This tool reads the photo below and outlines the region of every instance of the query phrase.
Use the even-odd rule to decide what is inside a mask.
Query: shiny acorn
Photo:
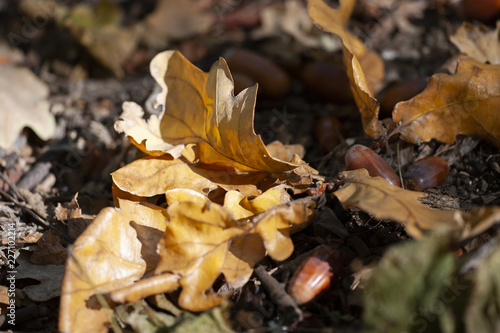
[[[233,73],[240,73],[245,75],[259,84],[259,92],[268,97],[275,98],[284,96],[289,90],[291,82],[290,78],[286,72],[280,67],[272,62],[271,60],[251,51],[240,49],[231,49],[224,53],[224,58],[227,62],[230,70]]]
[[[345,156],[345,162],[347,170],[354,170],[363,168],[367,170],[370,176],[374,177],[379,176],[384,178],[391,184],[397,186],[401,186],[400,180],[396,173],[388,163],[372,150],[364,145],[357,144],[350,147]]]
[[[404,175],[404,183],[406,188],[417,191],[422,191],[430,187],[434,187],[442,185],[445,182],[449,172],[449,165],[442,158],[435,156],[430,156],[415,162],[408,168]]]
[[[344,260],[341,252],[334,247],[322,245],[316,248],[313,255],[303,260],[293,275],[288,286],[288,292],[298,304],[304,304],[320,296],[338,277],[342,271],[344,266]]]

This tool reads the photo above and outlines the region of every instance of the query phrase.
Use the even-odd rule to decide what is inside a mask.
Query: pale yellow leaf
[[[156,249],[156,245],[160,240],[167,224],[164,210],[156,207],[142,205],[138,203],[122,200],[120,204],[120,209],[110,208],[104,208],[75,242],[67,262],[61,295],[61,302],[59,318],[59,330],[63,332],[107,332],[107,324],[111,321],[106,309],[99,306],[94,296],[98,293],[107,293],[131,285],[137,280],[149,269],[155,267],[159,259]]]
[[[450,36],[450,41],[463,53],[483,63],[489,62],[491,64],[500,64],[500,22],[497,22],[496,28],[495,30],[491,30],[484,26],[476,26],[464,21],[455,34]]]
[[[221,58],[212,67],[209,73],[205,73],[194,66],[177,51],[166,51],[156,55],[151,64],[151,73],[163,91],[157,95],[157,104],[161,105],[165,111],[160,124],[160,130],[163,140],[173,145],[184,144],[196,144],[195,151],[200,162],[206,164],[231,167],[244,172],[255,172],[284,173],[294,169],[296,165],[273,158],[266,149],[260,137],[255,134],[253,127],[253,118],[257,86],[251,87],[234,96],[234,84],[226,62]]]
[[[202,204],[198,202],[178,202],[167,208],[171,219],[164,237],[160,242],[160,253],[161,259],[155,271],[158,274],[166,272],[174,272],[181,275],[180,284],[182,288],[178,303],[184,308],[193,311],[200,311],[217,305],[221,300],[212,294],[206,293],[220,273],[232,238],[245,232],[242,228],[235,227],[235,220],[231,213],[219,205],[210,203]]]
[[[187,163],[181,159],[171,159],[166,155],[159,157],[149,156],[135,161],[112,173],[113,183],[121,190],[139,196],[148,197],[160,194],[164,194],[166,191],[178,188],[187,188],[206,195],[220,186],[226,190],[237,190],[246,195],[259,195],[257,184],[264,179],[265,175],[263,174],[236,175],[227,170],[210,170],[198,167]]]
[[[12,146],[24,127],[29,127],[43,140],[48,140],[53,136],[56,126],[55,120],[53,116],[49,111],[50,106],[47,98],[49,94],[49,90],[48,86],[37,78],[30,70],[26,68],[4,65],[0,67],[0,101],[0,116],[2,119],[0,126],[0,147],[6,149]]]
[[[125,133],[134,144],[142,151],[150,155],[156,156],[160,156],[167,153],[176,158],[180,157],[185,147],[181,144],[174,146],[164,141],[160,132],[160,121],[157,115],[151,115],[147,121],[143,120],[144,112],[140,106],[133,102],[123,102],[123,112],[114,125],[115,130],[119,133]]]

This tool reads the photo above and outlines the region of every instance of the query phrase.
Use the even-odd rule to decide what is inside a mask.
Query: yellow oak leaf
[[[356,2],[355,0],[340,0],[337,10],[331,7],[322,0],[308,0],[308,4],[307,8],[312,21],[323,30],[337,35],[341,38],[345,46],[352,51],[353,55],[358,58],[362,58],[366,52],[366,48],[363,42],[348,30],[347,27],[349,21]]]
[[[500,148],[500,116],[498,112],[500,105],[500,65],[490,65],[481,63],[474,59],[468,58],[460,62],[454,75],[450,75],[442,73],[435,74],[430,78],[425,90],[410,100],[396,104],[393,114],[393,119],[398,125],[397,129],[404,140],[414,143],[426,142],[435,139],[450,144],[454,142],[457,135],[475,135],[495,146]]]
[[[164,209],[125,200],[120,200],[120,209],[110,208],[104,208],[75,242],[68,258],[62,287],[59,320],[59,331],[64,332],[107,332],[111,314],[96,301],[95,295],[106,293],[131,285],[142,276],[145,272],[154,268],[160,259],[156,251],[156,246],[160,240],[167,226],[167,222]]]
[[[218,187],[222,187],[226,190],[238,190],[245,195],[249,196],[261,194],[257,186],[267,175],[260,173],[253,173],[245,175],[238,175],[230,172],[230,170],[212,170],[199,167],[195,165],[186,163],[183,159],[172,159],[167,155],[159,157],[149,156],[135,161],[112,173],[113,183],[121,190],[131,194],[143,197],[149,197],[160,194],[164,194],[166,191],[178,188],[188,188],[206,195]]]
[[[246,233],[232,240],[230,248],[226,255],[224,263],[221,270],[227,282],[234,288],[239,288],[246,284],[252,275],[254,265],[266,256],[266,249],[264,246],[263,241],[259,234],[251,233]]]
[[[268,255],[276,261],[281,261],[286,259],[293,253],[293,243],[289,236],[293,233],[297,232],[308,226],[312,220],[313,214],[313,210],[315,207],[314,201],[310,198],[305,198],[296,200],[283,204],[275,206],[255,216],[252,220],[252,228],[262,239]]]
[[[179,296],[179,303],[183,308],[193,311],[201,311],[219,304],[222,299],[210,291],[214,281],[222,273],[230,284],[236,288],[245,284],[252,274],[254,265],[268,254],[276,260],[283,260],[289,257],[293,251],[293,244],[290,238],[290,234],[308,225],[312,218],[313,202],[310,197],[292,201],[283,196],[282,190],[269,190],[261,195],[262,200],[287,203],[276,205],[257,214],[241,207],[240,202],[246,198],[236,191],[228,191],[229,197],[224,206],[211,202],[203,196],[194,191],[186,189],[179,189],[166,192],[169,206],[165,215],[169,216],[169,223],[159,247],[160,260],[155,270],[155,275],[141,280],[134,284],[112,291],[109,297],[116,302],[133,301],[158,293],[170,291],[180,286],[182,290]],[[265,203],[256,203],[252,210],[265,210]],[[244,215],[238,216],[242,211]]]
[[[275,159],[270,155],[260,137],[255,134],[253,127],[253,116],[257,90],[257,86],[249,87],[234,97],[234,84],[228,67],[224,59],[220,58],[212,67],[207,74],[194,66],[177,51],[166,51],[155,56],[151,63],[151,73],[162,89],[157,96],[157,104],[162,106],[164,110],[160,117],[160,132],[163,140],[174,146],[181,144],[197,144],[194,148],[197,160],[204,164],[231,167],[242,172],[256,172],[283,173],[291,171],[298,166],[291,163]]]
[[[210,293],[206,293],[220,273],[230,242],[231,238],[243,233],[244,229],[236,227],[234,218],[231,213],[219,205],[210,203],[202,204],[191,202],[178,202],[168,207],[168,213],[171,218],[168,229],[160,243],[160,253],[161,259],[155,271],[158,274],[166,272],[174,272],[181,275],[180,283],[182,290],[179,296],[179,303],[183,308],[193,311],[201,311],[219,304],[221,299]]]
[[[142,151],[153,156],[160,156],[167,153],[176,158],[180,157],[185,146],[181,144],[176,145],[172,145],[164,141],[160,132],[160,121],[157,115],[151,115],[147,121],[143,120],[144,112],[140,106],[133,102],[124,102],[122,106],[123,112],[115,123],[114,128],[119,133],[125,132],[129,139]]]

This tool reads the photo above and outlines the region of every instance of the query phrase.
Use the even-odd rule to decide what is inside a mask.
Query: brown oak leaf
[[[474,59],[468,58],[460,62],[454,75],[450,75],[442,73],[434,74],[430,79],[425,90],[411,100],[398,103],[393,112],[393,119],[398,125],[397,129],[404,140],[414,143],[426,142],[435,139],[450,144],[454,142],[457,135],[474,135],[480,137],[496,147],[500,147],[500,116],[498,112],[500,105],[500,65],[490,65],[481,63]]]

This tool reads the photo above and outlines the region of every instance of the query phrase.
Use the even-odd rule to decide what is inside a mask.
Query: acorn
[[[314,130],[314,134],[322,149],[323,153],[327,153],[331,151],[337,145],[344,141],[345,134],[341,123],[336,117],[332,116],[323,116],[317,120],[315,126]]]
[[[445,182],[449,172],[449,166],[444,159],[436,156],[430,156],[415,162],[408,168],[404,175],[404,183],[406,188],[417,191],[423,191],[428,188],[442,185]]]
[[[492,23],[500,18],[500,0],[462,0],[458,8],[458,12],[460,16],[466,20],[478,20],[484,23]]]
[[[304,304],[320,297],[338,277],[342,271],[344,266],[344,260],[341,252],[337,249],[330,246],[323,245],[316,248],[313,255],[302,261],[298,268],[294,273],[290,281],[288,288],[288,292],[295,301],[299,304]]]
[[[256,81],[252,78],[249,76],[245,74],[237,72],[232,72],[232,76],[234,83],[234,94],[236,95],[240,93],[243,90],[254,85],[255,85]]]
[[[306,65],[302,72],[302,80],[306,88],[310,93],[330,102],[341,104],[352,102],[353,98],[349,80],[345,70],[342,66],[327,62],[316,62]]]
[[[423,78],[416,78],[412,79],[401,81],[397,83],[388,89],[383,97],[380,102],[380,111],[379,113],[381,118],[390,117],[395,106],[398,102],[409,100],[417,95],[425,89],[427,85],[427,79]]]
[[[350,147],[345,156],[345,162],[347,170],[354,170],[363,168],[367,170],[370,176],[374,177],[379,176],[384,178],[391,184],[397,186],[401,186],[400,180],[396,173],[388,163],[372,150],[364,145],[357,144]]]
[[[264,95],[268,97],[275,98],[283,97],[288,91],[290,87],[291,81],[287,73],[280,67],[268,59],[254,52],[241,49],[231,49],[225,52],[224,57],[228,64],[229,68],[232,72],[244,74],[259,84],[259,91]]]

